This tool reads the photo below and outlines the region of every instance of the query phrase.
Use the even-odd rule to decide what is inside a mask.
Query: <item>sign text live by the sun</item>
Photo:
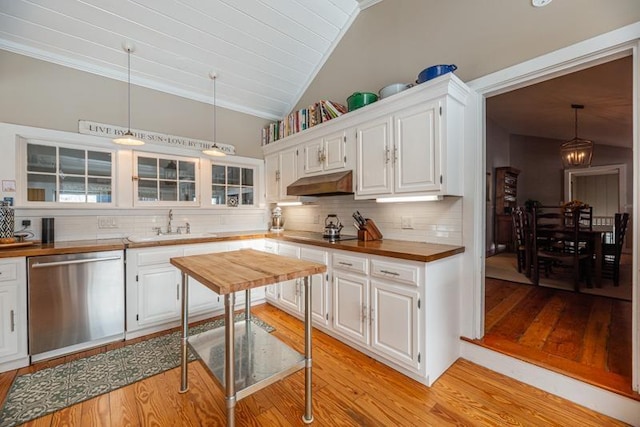
[[[130,129],[135,137],[145,142],[196,150],[204,150],[212,147],[213,142],[209,141],[188,138],[135,129]],[[127,131],[127,128],[90,121],[79,120],[79,133],[96,136],[113,138],[121,136]],[[217,147],[226,154],[235,155],[235,145],[216,143]]]

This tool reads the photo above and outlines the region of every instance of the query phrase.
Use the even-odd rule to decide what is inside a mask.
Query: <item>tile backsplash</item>
[[[394,239],[458,245],[462,245],[462,199],[458,197],[445,197],[442,201],[432,202],[388,203],[384,204],[369,200],[354,200],[352,195],[346,196],[332,196],[318,198],[315,203],[301,206],[283,207],[283,216],[285,220],[284,229],[323,232],[325,219],[328,214],[337,214],[344,227],[340,235],[355,235],[357,232],[353,225],[352,213],[357,210],[366,218],[373,219],[385,238]],[[410,224],[411,228],[402,228],[403,217]]]
[[[357,209],[364,217],[373,219],[386,239],[393,239],[458,245],[462,245],[462,199],[458,197],[445,197],[442,201],[381,204],[371,200],[354,200],[352,195],[318,198],[314,203],[301,206],[282,207],[286,230],[297,230],[322,232],[327,214],[336,214],[344,226],[341,235],[356,235],[352,213]],[[65,241],[95,239],[122,238],[133,235],[154,235],[153,227],[159,227],[166,231],[169,209],[129,209],[102,211],[98,210],[37,210],[15,209],[15,231],[22,230],[22,220],[30,220],[31,224],[27,230],[33,233],[33,238],[39,240],[41,236],[41,217],[55,217],[55,241]],[[227,210],[173,209],[172,227],[175,231],[178,226],[184,226],[188,221],[192,233],[255,230],[268,230],[271,213],[269,209],[238,209],[234,211]],[[406,225],[412,228],[403,228],[403,218]]]
[[[161,209],[92,211],[62,211],[58,210],[52,211],[44,210],[40,211],[16,209],[15,218],[15,232],[23,229],[22,220],[30,220],[31,224],[27,230],[33,233],[35,239],[40,241],[41,233],[41,217],[55,217],[55,241],[65,241],[97,239],[122,238],[133,235],[143,235],[150,236],[154,234],[153,227],[161,227],[164,232],[167,227],[169,209]],[[266,209],[239,209],[235,211],[223,210],[204,211],[196,209],[173,209],[172,227],[174,231],[180,226],[185,226],[188,221],[192,233],[207,232],[218,232],[252,230],[267,230],[270,214]]]

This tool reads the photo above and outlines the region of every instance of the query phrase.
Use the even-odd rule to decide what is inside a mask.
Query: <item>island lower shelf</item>
[[[305,357],[281,341],[250,321],[243,320],[235,323],[234,328],[236,338],[234,343],[236,400],[239,400],[305,367]],[[224,377],[225,331],[223,326],[189,337],[188,342],[189,346],[207,368],[210,373],[219,383],[223,390],[225,382]]]

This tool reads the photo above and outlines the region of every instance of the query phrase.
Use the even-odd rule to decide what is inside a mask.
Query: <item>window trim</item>
[[[134,150],[132,158],[132,203],[133,207],[198,207],[202,206],[203,195],[201,193],[201,167],[202,159],[198,157],[183,156],[179,155],[145,151],[140,151]],[[138,173],[138,159],[141,157],[179,161],[186,161],[195,163],[195,169],[194,173],[196,201],[142,201],[138,199],[138,184],[139,180]],[[179,186],[179,180],[177,182]]]
[[[207,187],[207,197],[202,199],[207,201],[203,202],[203,206],[212,209],[226,209],[230,210],[247,209],[253,209],[260,208],[262,203],[260,193],[260,183],[258,180],[258,174],[262,172],[260,168],[257,164],[232,161],[227,161],[225,157],[221,159],[211,159],[208,164]],[[234,207],[227,204],[221,205],[212,204],[213,192],[212,187],[214,184],[212,170],[214,165],[229,167],[236,167],[253,170],[253,181],[254,183],[252,187],[254,192],[252,205],[246,205],[240,204]],[[230,185],[225,184],[225,188]]]
[[[118,196],[118,188],[117,149],[100,146],[91,146],[87,144],[63,142],[45,138],[35,137],[24,137],[17,135],[18,148],[17,152],[18,156],[16,175],[18,182],[16,195],[17,199],[14,204],[16,208],[54,208],[77,209],[99,209],[117,207],[116,201]],[[28,162],[27,154],[28,150],[28,144],[47,146],[56,148],[56,161],[59,162],[59,148],[65,148],[87,152],[91,151],[95,152],[108,153],[111,155],[111,201],[107,203],[72,202],[48,201],[28,201],[28,178],[29,172],[27,168]],[[84,176],[85,180],[89,177],[86,167],[86,158],[85,161],[85,172]],[[59,182],[56,178],[56,190],[59,190]]]

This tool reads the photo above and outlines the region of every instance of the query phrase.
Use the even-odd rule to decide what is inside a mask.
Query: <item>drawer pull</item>
[[[11,328],[11,332],[14,332],[15,330],[15,314],[14,310],[11,310],[10,312]]]
[[[400,276],[400,274],[396,272],[384,270],[379,270],[384,274],[388,274],[394,276]]]
[[[345,266],[352,267],[353,265],[354,264],[350,263],[339,261],[338,264]]]

